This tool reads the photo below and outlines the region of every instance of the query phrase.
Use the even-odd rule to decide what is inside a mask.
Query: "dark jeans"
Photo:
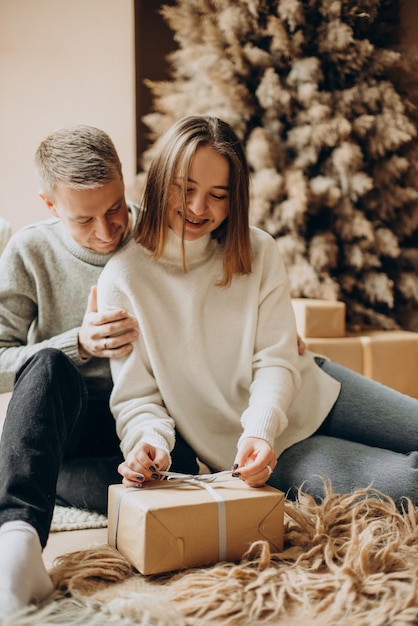
[[[117,470],[118,464],[123,460],[113,418],[109,409],[109,394],[99,394],[90,389],[72,361],[61,351],[49,348],[40,351],[28,360],[17,373],[12,396],[9,404],[0,444],[0,525],[7,521],[19,519],[27,521],[37,529],[43,547],[47,542],[55,502],[63,504],[107,513],[107,493],[109,484],[122,482]],[[198,469],[195,454],[177,434],[172,467],[173,471],[197,473]]]

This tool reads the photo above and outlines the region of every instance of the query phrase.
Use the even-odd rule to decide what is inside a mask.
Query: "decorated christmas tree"
[[[251,222],[274,235],[288,269],[292,296],[343,300],[347,307],[347,326],[418,329],[418,178],[417,131],[413,63],[397,50],[400,35],[399,0],[179,0],[173,5],[163,7],[163,16],[173,31],[177,49],[169,56],[170,80],[148,83],[153,96],[153,111],[144,118],[154,142],[142,157],[144,172],[159,138],[174,121],[187,114],[218,115],[230,123],[244,143],[252,172]]]

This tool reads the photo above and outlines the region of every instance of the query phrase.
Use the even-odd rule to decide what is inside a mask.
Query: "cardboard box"
[[[364,375],[395,389],[407,395],[418,398],[418,333],[407,331],[371,331],[366,333],[362,333],[360,337],[363,351],[363,371]]]
[[[363,351],[362,343],[360,337],[353,337],[332,338],[305,338],[304,340],[307,348],[313,352],[326,357],[335,362],[361,374],[364,374]]]
[[[331,301],[303,298],[292,298],[292,304],[296,320],[297,332],[304,338],[333,338],[345,336],[345,326],[346,308],[345,303],[338,301]]]
[[[221,560],[239,560],[254,541],[267,540],[274,552],[283,548],[284,494],[273,487],[251,488],[237,478],[232,480],[210,482],[211,487],[216,491],[217,501],[206,488],[198,484],[171,484],[164,481],[154,488],[128,489],[121,485],[110,485],[109,490],[108,541],[142,574],[156,574],[190,567],[215,563]]]
[[[377,330],[355,334],[351,334],[341,338],[308,338],[304,340],[309,350],[327,357],[333,361],[368,377],[411,397],[418,398],[418,333],[407,331],[381,331]]]

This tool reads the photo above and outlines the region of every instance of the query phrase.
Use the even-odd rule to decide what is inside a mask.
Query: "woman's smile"
[[[197,227],[201,226],[210,220],[207,218],[199,218],[196,216],[186,215],[184,219],[186,223]],[[178,213],[181,219],[183,219],[183,213],[182,211],[178,211]]]
[[[197,149],[192,160],[185,192],[186,214],[183,209],[182,191],[184,184],[173,184],[173,192],[169,205],[169,226],[178,236],[190,240],[196,239],[210,233],[218,228],[228,215],[229,211],[229,178],[230,172],[228,160],[222,155],[209,146],[202,146]]]

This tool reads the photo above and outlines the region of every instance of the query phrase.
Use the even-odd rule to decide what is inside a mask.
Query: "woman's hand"
[[[169,456],[166,452],[147,443],[137,443],[127,456],[125,461],[119,465],[118,471],[123,477],[122,483],[127,487],[142,487],[147,483],[157,481],[161,479],[160,470],[165,471],[169,466],[170,460]]]
[[[234,476],[238,477],[252,487],[262,487],[270,477],[273,470],[277,463],[276,456],[271,446],[266,440],[258,438],[249,437],[242,440],[237,453],[232,470]]]

